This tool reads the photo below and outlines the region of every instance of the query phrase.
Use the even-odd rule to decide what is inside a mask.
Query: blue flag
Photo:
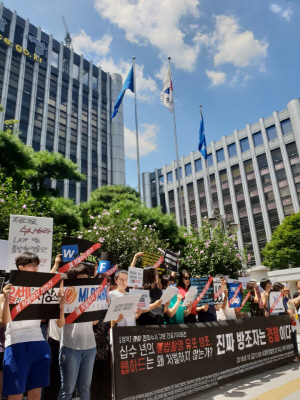
[[[115,104],[113,113],[111,117],[111,119],[115,117],[117,114],[120,106],[122,102],[123,98],[125,94],[126,89],[130,89],[134,94],[134,82],[133,65],[126,79],[122,89],[117,99]]]
[[[199,133],[199,141],[198,148],[202,155],[205,160],[207,159],[207,153],[206,142],[204,124],[204,119],[201,111],[201,117]]]

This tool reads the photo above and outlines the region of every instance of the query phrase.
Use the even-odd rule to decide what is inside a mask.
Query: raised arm
[[[140,253],[136,253],[134,256],[130,266],[133,267],[135,267],[136,262],[138,257],[142,257],[143,256],[143,252],[138,252]]]

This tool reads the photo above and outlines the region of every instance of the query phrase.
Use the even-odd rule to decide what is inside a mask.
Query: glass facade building
[[[74,199],[77,203],[88,200],[91,191],[104,185],[125,184],[125,160],[123,110],[122,105],[116,117],[110,121],[111,111],[122,88],[122,79],[120,75],[107,73],[74,51],[30,23],[28,19],[21,18],[17,13],[6,8],[0,2],[0,89],[1,103],[4,107],[4,112],[0,114],[0,129],[3,129],[5,120],[15,119],[20,121],[14,128],[20,131],[20,139],[36,151],[45,150],[58,152],[79,165],[79,171],[87,175],[87,180],[80,183],[67,180],[47,182],[54,188],[58,188],[62,196]]]
[[[202,159],[199,152],[191,152],[189,156],[181,157],[180,164],[182,173],[180,191],[175,176],[176,162],[158,169],[151,173],[143,173],[143,192],[145,204],[150,208],[158,205],[162,207],[163,212],[175,214],[178,224],[180,223],[179,210],[179,195],[182,195],[184,224],[188,227],[192,226],[196,228],[200,226],[204,217],[211,215],[212,210],[216,210],[222,215],[227,215],[227,222],[234,221],[239,224],[239,243],[242,247],[246,244],[252,257],[251,265],[260,265],[264,262],[261,251],[270,239],[273,231],[286,216],[299,211],[300,189],[300,99],[295,99],[289,102],[287,109],[280,112],[274,112],[272,116],[265,119],[261,118],[258,122],[234,133],[229,136],[223,136],[221,141],[211,143],[207,148],[208,156],[208,169]]]

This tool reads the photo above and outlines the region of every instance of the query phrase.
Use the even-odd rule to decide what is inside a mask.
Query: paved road
[[[250,375],[249,377],[237,380],[214,389],[209,390],[205,392],[196,394],[185,398],[187,400],[222,400],[226,399],[231,400],[237,399],[248,400],[300,400],[300,362],[298,363],[289,363],[275,369],[267,370],[265,372],[254,375]],[[300,334],[298,334],[298,343],[300,347]]]

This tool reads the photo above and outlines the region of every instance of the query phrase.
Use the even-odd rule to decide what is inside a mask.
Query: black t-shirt
[[[300,296],[300,291],[299,293],[298,291],[293,294],[293,299],[294,299]],[[296,307],[297,311],[299,311],[299,309],[300,305]]]
[[[139,325],[160,325],[164,324],[164,306],[162,305],[163,306],[154,309],[146,313],[142,313],[138,319]],[[150,304],[154,303],[161,298],[162,294],[162,291],[158,288],[154,288],[149,291],[150,299]]]
[[[206,312],[202,310],[198,312],[198,322],[207,322],[216,321],[217,319],[215,305],[209,304],[209,307],[207,311]]]

